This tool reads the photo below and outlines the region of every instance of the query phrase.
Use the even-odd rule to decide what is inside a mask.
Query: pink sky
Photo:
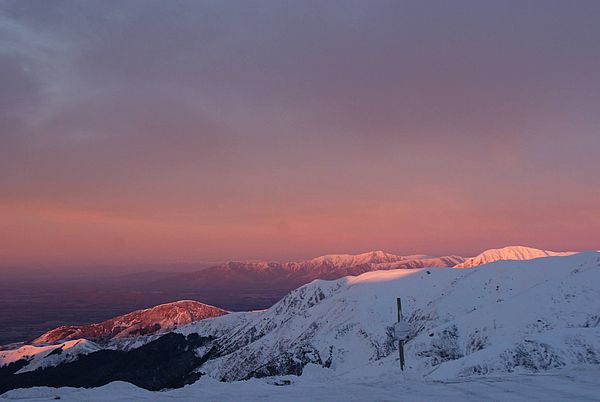
[[[150,5],[128,0],[116,8],[104,2],[75,4],[60,11],[50,2],[20,2],[0,4],[0,261],[0,265],[143,263],[237,259],[298,259],[329,253],[356,253],[376,249],[402,254],[422,253],[471,255],[487,248],[516,244],[559,250],[598,249],[600,236],[600,31],[598,2],[477,2],[347,2],[343,8],[333,2],[263,3],[258,7],[239,3],[161,2]]]

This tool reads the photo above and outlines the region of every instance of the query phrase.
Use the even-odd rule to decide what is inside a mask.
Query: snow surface
[[[178,327],[209,317],[221,316],[227,314],[225,310],[193,300],[182,300],[174,302],[162,304],[150,308],[139,310],[98,323],[80,326],[61,326],[45,333],[34,340],[32,344],[41,344],[54,343],[66,340],[85,338],[97,342],[106,343],[107,341],[168,332]]]
[[[113,402],[137,400],[148,401],[244,401],[248,402],[279,401],[430,401],[442,400],[449,401],[598,401],[600,370],[594,369],[573,370],[547,373],[542,375],[520,375],[471,378],[448,382],[429,382],[409,377],[395,368],[380,377],[354,381],[332,378],[327,375],[327,369],[314,368],[301,377],[290,376],[230,383],[225,383],[203,378],[191,385],[180,389],[158,392],[147,391],[125,382],[115,382],[95,389],[41,387],[13,390],[0,396],[1,400],[28,400],[42,401],[59,399],[66,402],[95,401]],[[285,380],[291,381],[289,386],[277,386]]]

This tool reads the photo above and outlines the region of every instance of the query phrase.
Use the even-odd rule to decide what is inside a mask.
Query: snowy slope
[[[219,382],[204,377],[194,384],[178,389],[163,391],[159,393],[145,390],[128,383],[116,381],[99,388],[40,387],[12,390],[2,395],[6,400],[47,401],[59,399],[66,402],[97,401],[105,402],[140,401],[175,401],[179,402],[218,401],[271,402],[294,401],[314,401],[327,402],[350,401],[362,402],[367,401],[452,401],[503,401],[543,401],[547,402],[584,401],[597,401],[600,393],[600,369],[588,369],[582,370],[564,370],[543,375],[514,375],[464,379],[450,382],[431,382],[407,377],[397,369],[377,377],[355,381],[342,378],[331,378],[326,369],[318,370],[314,369],[300,377],[289,376],[277,379],[256,379],[232,383]],[[289,385],[281,387],[282,381],[290,381]]]
[[[93,342],[83,339],[77,339],[68,341],[60,344],[39,346],[29,345],[24,345],[16,349],[8,350],[0,350],[0,367],[16,362],[22,359],[29,360],[27,365],[19,370],[19,372],[29,371],[44,367],[51,366],[75,360],[80,356],[100,350],[102,348]]]
[[[61,326],[45,333],[34,340],[33,344],[55,343],[60,341],[84,338],[92,341],[105,342],[116,339],[167,332],[184,325],[203,319],[228,314],[224,310],[192,300],[184,300],[160,305],[147,309],[139,310],[98,323],[80,326]]]
[[[395,297],[402,297],[404,312],[411,324],[412,336],[406,347],[409,370],[434,378],[454,378],[463,376],[520,370],[531,372],[572,365],[600,363],[600,340],[598,302],[600,298],[600,253],[583,253],[567,257],[551,257],[527,261],[503,261],[466,270],[431,269],[379,271],[333,281],[315,281],[292,292],[273,307],[253,317],[216,340],[221,356],[206,363],[201,369],[214,378],[227,381],[278,374],[301,373],[304,364],[313,363],[329,368],[338,374],[349,374],[356,370],[363,371],[367,365],[396,365],[396,345],[391,336],[390,327],[396,318]],[[218,319],[200,322],[178,330],[184,333],[196,332],[202,335],[212,334]]]
[[[503,260],[527,260],[551,256],[566,256],[576,254],[573,252],[557,252],[521,246],[508,246],[500,249],[490,249],[485,251],[474,257],[466,259],[464,262],[456,264],[454,268],[468,268]]]

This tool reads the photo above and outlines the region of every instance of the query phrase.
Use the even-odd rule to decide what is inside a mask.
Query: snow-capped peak
[[[544,257],[555,256],[566,256],[576,254],[573,252],[557,252],[521,246],[508,246],[503,248],[487,250],[474,257],[466,259],[465,261],[455,266],[455,268],[468,268],[485,264],[501,260],[527,260]]]
[[[203,319],[228,314],[225,310],[192,300],[182,300],[174,302],[158,305],[147,309],[139,310],[98,323],[80,326],[61,326],[45,333],[34,340],[32,344],[43,344],[82,338],[94,341],[104,342],[114,339],[125,338],[140,335],[148,335],[170,331],[178,327]]]

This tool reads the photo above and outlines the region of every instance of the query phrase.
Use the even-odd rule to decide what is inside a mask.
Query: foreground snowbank
[[[180,389],[162,392],[150,392],[124,382],[114,382],[103,387],[91,389],[79,388],[63,388],[57,389],[44,387],[14,390],[0,396],[1,400],[53,400],[59,398],[65,402],[94,401],[105,401],[109,402],[139,400],[146,401],[242,401],[250,402],[277,401],[388,401],[396,400],[409,401],[439,400],[450,401],[527,401],[535,400],[554,401],[596,401],[600,392],[600,370],[587,368],[583,370],[565,370],[539,375],[519,375],[473,378],[450,382],[425,382],[411,378],[405,379],[398,369],[376,379],[372,378],[367,381],[344,381],[327,376],[293,377],[248,380],[241,382],[225,383],[202,379],[193,385]],[[284,380],[292,381],[289,386],[277,386]]]

